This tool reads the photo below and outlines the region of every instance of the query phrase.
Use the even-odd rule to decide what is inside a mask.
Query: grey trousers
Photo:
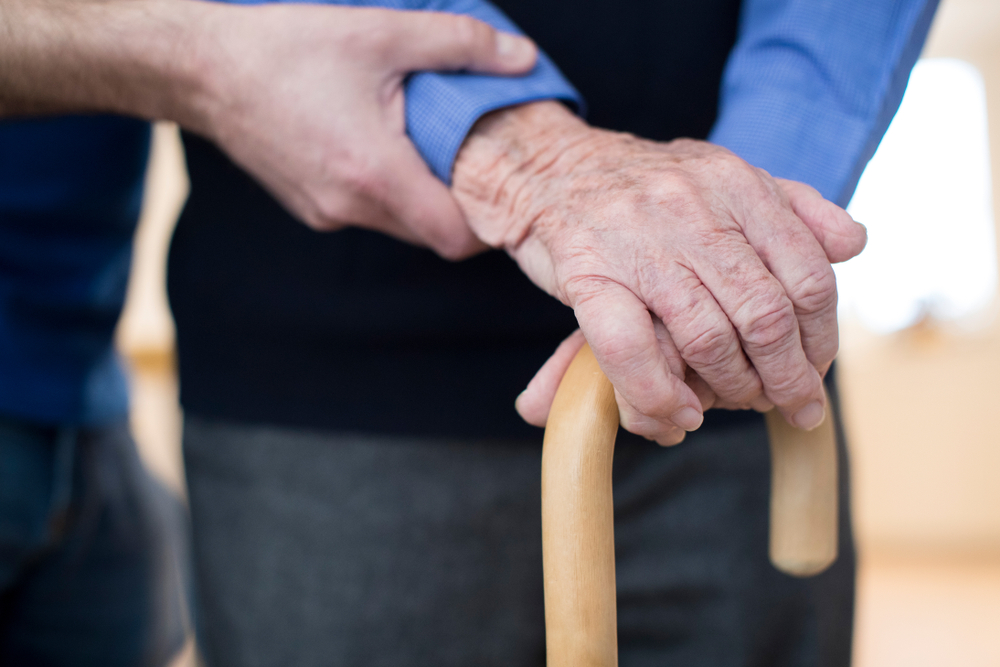
[[[545,664],[540,531],[540,434],[537,442],[462,442],[298,431],[231,424],[188,416],[185,428],[185,455],[193,521],[203,649],[210,666],[264,665],[431,666],[525,666]],[[763,424],[694,433],[679,447],[664,449],[627,434],[620,434],[615,453],[614,478],[620,665],[845,667],[850,661],[854,592],[854,554],[843,492],[841,557],[831,570],[813,579],[798,580],[774,571],[767,558],[769,455]]]

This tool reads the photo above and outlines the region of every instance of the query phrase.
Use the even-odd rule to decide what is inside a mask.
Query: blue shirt
[[[131,240],[140,208],[150,134],[149,123],[109,116],[93,116],[0,122],[0,414],[51,424],[98,423],[120,419],[127,408],[126,384],[111,344],[113,331],[123,303],[131,256]]]
[[[148,144],[148,124],[107,116],[0,123],[0,413],[46,423],[96,424],[123,417],[127,409],[125,380],[112,350],[111,334],[124,297],[132,230],[137,219]],[[744,6],[739,40],[725,72],[719,120],[711,138],[775,175],[809,182],[830,199],[845,203],[899,103],[910,70],[928,30],[937,0],[864,1],[750,0]],[[407,81],[407,126],[411,138],[436,174],[448,182],[455,154],[475,120],[488,111],[532,100],[556,98],[582,104],[577,93],[545,56],[528,76],[511,78],[455,73],[418,73]],[[504,30],[517,30],[495,7],[477,0],[387,0],[346,4],[441,10],[474,15]]]
[[[756,0],[744,3],[739,40],[728,62],[723,81],[719,117],[710,138],[775,176],[806,182],[820,191],[827,199],[846,206],[900,103],[911,70],[921,50],[939,1],[935,0],[851,1],[825,0]]]

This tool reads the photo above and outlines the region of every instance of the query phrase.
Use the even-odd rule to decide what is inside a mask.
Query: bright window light
[[[847,211],[868,228],[869,242],[861,256],[837,268],[841,315],[855,315],[870,330],[885,334],[908,327],[925,317],[971,323],[992,304],[997,284],[997,262],[992,203],[985,88],[982,77],[972,65],[956,59],[928,59],[917,62],[898,113],[862,177]]]

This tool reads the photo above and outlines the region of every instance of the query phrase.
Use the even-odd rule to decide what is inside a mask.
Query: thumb
[[[570,364],[585,342],[582,332],[578,329],[562,342],[529,383],[527,387],[516,399],[515,407],[520,416],[529,424],[541,427],[546,425],[548,415],[558,387]]]
[[[465,69],[481,73],[514,75],[526,73],[535,65],[538,53],[534,44],[527,38],[499,31],[488,24],[471,17],[440,12],[414,11],[392,11],[388,56],[392,65],[402,72],[421,70],[458,70]]]
[[[788,198],[795,214],[806,224],[823,248],[830,263],[836,263],[846,261],[859,254],[864,248],[867,242],[867,232],[864,226],[854,221],[846,211],[823,197],[817,190],[803,183],[784,179],[775,179]]]
[[[393,166],[385,172],[386,184],[383,192],[385,205],[397,225],[402,225],[402,233],[395,233],[401,238],[413,237],[446,259],[455,260],[464,259],[489,248],[471,231],[458,204],[447,187],[432,173],[409,141],[405,139],[398,139],[387,152],[387,163]]]

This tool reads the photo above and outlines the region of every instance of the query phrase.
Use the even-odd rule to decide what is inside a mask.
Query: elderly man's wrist
[[[545,101],[530,103],[493,112],[479,120],[463,144],[455,161],[452,189],[475,233],[490,246],[514,252],[531,232],[533,225],[545,207],[538,191],[543,184],[550,181],[572,161],[571,152],[588,138],[591,129],[558,102]]]

